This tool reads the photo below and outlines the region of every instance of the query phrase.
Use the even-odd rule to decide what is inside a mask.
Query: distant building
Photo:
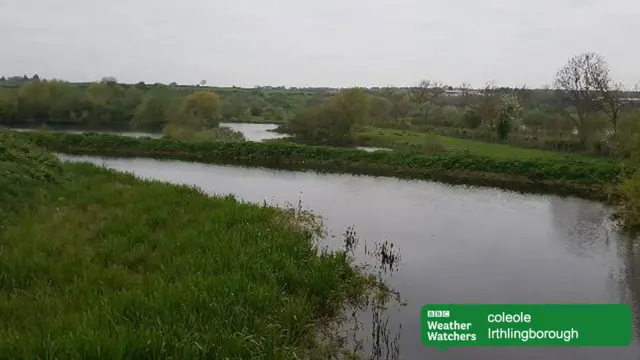
[[[466,90],[460,89],[445,89],[443,95],[446,96],[461,96],[465,95],[465,91],[468,95],[476,96],[474,95],[480,95],[480,92],[476,90],[472,90],[470,89]]]

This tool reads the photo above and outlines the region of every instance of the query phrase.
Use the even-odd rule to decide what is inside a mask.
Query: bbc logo
[[[428,317],[442,318],[446,318],[450,317],[450,314],[448,310],[428,310]]]

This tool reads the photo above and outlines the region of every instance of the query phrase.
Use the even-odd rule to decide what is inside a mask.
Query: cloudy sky
[[[363,86],[411,85],[424,78],[455,85],[466,82],[478,87],[490,80],[509,86],[541,86],[552,83],[555,72],[571,55],[582,52],[598,52],[607,59],[616,78],[630,85],[640,82],[640,48],[635,37],[640,26],[640,1],[632,0],[232,0],[0,0],[0,75],[39,74],[44,77],[80,81],[97,80],[104,76],[113,76],[124,82],[173,82],[192,84],[206,78],[210,85]]]

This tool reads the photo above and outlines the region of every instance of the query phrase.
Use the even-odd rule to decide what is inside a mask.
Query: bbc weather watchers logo
[[[428,310],[428,312],[427,316],[430,318],[449,318],[450,316],[450,314],[448,310]]]

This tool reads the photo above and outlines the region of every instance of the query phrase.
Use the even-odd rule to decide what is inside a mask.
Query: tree
[[[391,116],[393,105],[389,100],[384,97],[380,96],[373,96],[370,100],[370,116],[373,121],[377,121],[383,123],[388,122]]]
[[[155,90],[146,94],[136,109],[133,117],[131,121],[131,127],[135,129],[151,131],[156,131],[161,130],[164,125],[168,120],[171,104],[169,96],[165,91],[159,90]]]
[[[607,65],[603,57],[594,53],[584,53],[570,58],[564,66],[557,72],[554,84],[555,88],[561,92],[565,104],[569,106],[572,111],[565,111],[565,115],[573,122],[578,131],[581,143],[585,146],[587,145],[588,135],[586,128],[589,117],[596,111],[596,104],[599,93],[599,84],[609,83],[603,77],[608,75]]]
[[[0,124],[7,124],[12,122],[17,112],[18,108],[18,101],[17,97],[14,92],[4,91],[0,91]]]
[[[219,126],[220,100],[216,93],[209,91],[198,91],[190,94],[184,98],[181,105],[175,121],[179,125],[197,131],[217,127]]]
[[[201,86],[205,86],[207,83],[207,81],[203,79],[202,79],[199,84]]]
[[[618,124],[623,104],[624,85],[622,83],[614,82],[609,75],[609,69],[606,65],[597,70],[603,71],[594,77],[596,87],[600,94],[600,98],[603,109],[607,115],[613,128],[614,136],[617,132]]]
[[[463,100],[463,105],[468,107],[471,103],[471,85],[465,82],[463,82],[460,86],[461,93]]]
[[[108,77],[104,77],[101,79],[101,83],[109,84],[110,85],[117,84],[117,80],[115,77],[111,76],[106,76]]]
[[[369,122],[369,98],[362,89],[355,88],[342,91],[318,104],[312,105],[297,113],[295,117],[289,122],[288,127],[291,132],[300,140],[333,145],[345,145],[353,142],[353,133],[355,126]]]
[[[462,120],[464,124],[468,127],[472,129],[476,129],[480,126],[482,122],[482,118],[478,112],[475,108],[468,108],[463,115]]]
[[[493,128],[498,117],[500,113],[500,99],[494,82],[489,80],[481,92],[481,99],[478,110],[480,116],[481,116],[483,124]]]
[[[419,114],[423,117],[425,117],[428,111],[428,109],[437,99],[444,91],[439,83],[433,83],[428,80],[422,80],[418,85],[409,89],[409,96],[411,100],[415,105],[417,109]]]
[[[86,95],[88,100],[95,105],[106,106],[113,103],[117,101],[119,90],[123,90],[109,84],[117,84],[115,83],[111,83],[103,81],[99,83],[93,83],[88,87],[86,91]]]
[[[513,95],[502,96],[500,107],[500,111],[498,119],[498,123],[496,129],[498,138],[502,140],[506,139],[509,132],[516,119],[518,119],[522,112],[522,105],[518,97]]]

